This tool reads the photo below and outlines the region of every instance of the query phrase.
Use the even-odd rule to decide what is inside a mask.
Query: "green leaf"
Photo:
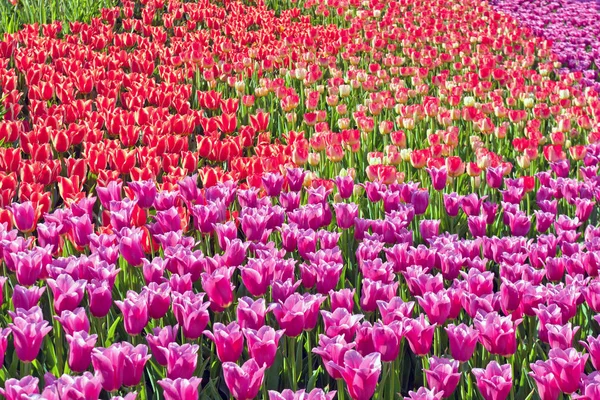
[[[283,357],[281,351],[278,351],[274,362],[271,368],[269,368],[266,372],[265,384],[268,390],[278,390],[278,385],[280,381],[280,374],[283,369]]]
[[[315,370],[314,370],[312,375],[309,380],[306,388],[306,392],[310,392],[312,390],[316,387],[316,382],[319,376],[322,372],[322,367],[320,366]]]
[[[108,334],[104,344],[105,347],[108,347],[113,343],[117,327],[121,319],[120,315],[113,323],[108,331]]]

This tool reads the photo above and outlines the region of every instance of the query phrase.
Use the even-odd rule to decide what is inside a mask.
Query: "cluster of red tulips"
[[[129,0],[87,23],[28,25],[0,42],[0,394],[7,399],[272,399],[523,399],[600,399],[600,230],[596,202],[600,197],[600,99],[578,72],[564,73],[548,43],[483,1],[468,0],[385,0],[221,1]]]

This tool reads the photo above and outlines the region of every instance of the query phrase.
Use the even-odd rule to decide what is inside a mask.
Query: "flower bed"
[[[0,330],[0,393],[10,400],[26,398],[264,399],[441,399],[558,398],[561,393],[595,399],[600,389],[597,316],[599,285],[598,173],[600,100],[581,73],[557,71],[550,43],[485,3],[470,0],[271,3],[147,0],[102,10],[101,17],[85,24],[29,26],[0,42],[0,86],[3,96],[0,130],[0,257],[2,261]]]

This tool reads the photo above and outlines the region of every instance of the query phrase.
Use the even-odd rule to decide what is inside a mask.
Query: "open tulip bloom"
[[[600,192],[599,7],[583,0],[544,2],[453,0],[411,1],[352,0],[248,1],[111,0],[81,21],[69,21],[51,5],[0,1],[0,29],[9,31],[0,42],[0,394],[7,399],[266,399],[277,400],[508,399],[600,399]],[[75,0],[68,1],[74,11],[83,7]]]

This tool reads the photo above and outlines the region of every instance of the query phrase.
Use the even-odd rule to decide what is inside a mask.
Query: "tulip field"
[[[9,400],[165,399],[364,400],[517,400],[600,399],[600,115],[600,24],[600,6],[585,0],[491,0],[105,0],[0,0],[0,99],[0,397]]]

